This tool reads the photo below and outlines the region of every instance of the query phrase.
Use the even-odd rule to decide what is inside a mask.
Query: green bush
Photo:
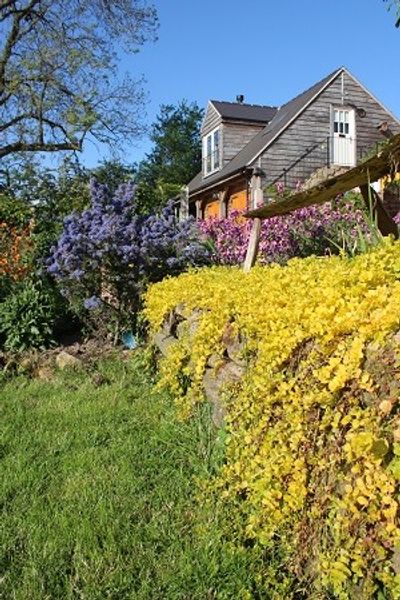
[[[0,222],[5,222],[10,226],[21,229],[27,226],[33,216],[33,211],[27,202],[22,199],[14,197],[13,196],[0,193]]]
[[[54,340],[53,335],[55,323],[57,319],[57,309],[58,301],[52,289],[45,282],[31,278],[26,280],[15,288],[0,305],[0,338],[5,349],[15,351],[22,351],[28,348],[44,348],[50,345]]]

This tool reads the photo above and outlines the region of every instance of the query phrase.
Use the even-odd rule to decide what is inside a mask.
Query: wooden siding
[[[264,125],[251,124],[229,123],[224,122],[221,127],[222,133],[223,162],[223,166],[229,162],[260,130],[264,128]]]
[[[277,177],[306,151],[310,147],[316,143],[321,142],[321,146],[291,171],[290,181],[292,185],[295,180],[303,180],[318,168],[325,166],[327,154],[326,143],[323,148],[322,142],[331,136],[331,108],[342,104],[342,76],[340,75],[320,95],[280,136],[261,156],[261,167],[266,173],[266,183],[270,182]],[[356,137],[357,159],[370,150],[376,143],[385,139],[378,129],[380,123],[386,120],[394,133],[400,132],[400,126],[387,111],[348,74],[344,72],[343,79],[343,97],[344,105],[354,104],[359,108],[363,108],[366,112],[365,118],[360,118],[356,113]]]
[[[208,134],[220,124],[222,120],[220,115],[210,102],[207,107],[206,113],[202,124],[201,133],[202,137]]]

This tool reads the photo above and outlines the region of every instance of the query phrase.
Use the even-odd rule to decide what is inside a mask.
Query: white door
[[[356,162],[355,118],[354,109],[334,109],[333,111],[333,135],[332,152],[333,164],[347,166],[355,166]]]

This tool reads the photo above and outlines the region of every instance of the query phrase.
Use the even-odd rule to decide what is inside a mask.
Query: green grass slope
[[[1,511],[0,598],[21,600],[73,599],[189,599],[253,597],[255,591],[254,574],[262,567],[258,557],[250,551],[240,552],[222,538],[220,522],[223,517],[215,506],[205,506],[198,501],[196,481],[207,477],[214,468],[220,451],[207,413],[197,414],[190,422],[182,423],[176,419],[173,403],[167,395],[156,393],[141,361],[139,357],[129,362],[109,361],[98,367],[105,383],[98,387],[87,373],[59,373],[50,383],[21,377],[0,386],[0,497]]]

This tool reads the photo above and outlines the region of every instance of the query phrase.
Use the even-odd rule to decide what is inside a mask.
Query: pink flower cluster
[[[356,239],[360,232],[368,236],[369,229],[363,213],[360,209],[355,208],[353,203],[341,199],[319,206],[313,206],[299,209],[289,214],[264,220],[262,224],[259,252],[260,263],[267,264],[272,262],[283,263],[296,256],[301,257],[312,255],[322,255],[338,252],[338,247],[342,247],[352,239]],[[217,264],[234,265],[242,263],[245,257],[249,237],[252,225],[251,220],[246,219],[237,212],[232,214],[227,218],[210,218],[198,223],[199,228],[212,247],[214,260]]]

